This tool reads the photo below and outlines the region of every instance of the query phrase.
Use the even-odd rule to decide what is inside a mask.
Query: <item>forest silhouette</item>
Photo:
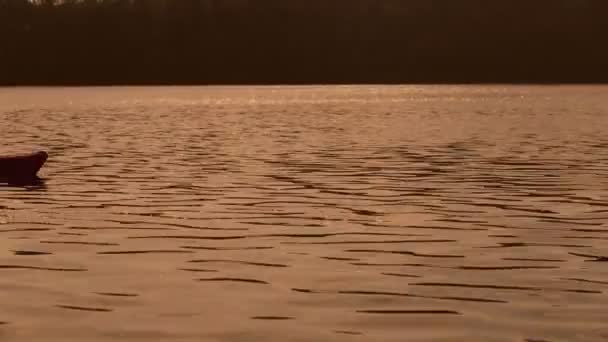
[[[240,0],[0,0],[0,85],[98,85],[121,84],[264,84],[349,83],[499,83],[608,82],[608,0]]]

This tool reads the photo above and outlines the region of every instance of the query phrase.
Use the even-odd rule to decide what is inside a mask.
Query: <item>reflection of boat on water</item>
[[[0,178],[15,180],[30,179],[34,178],[46,161],[48,157],[47,153],[43,151],[38,151],[33,153],[9,155],[0,155]]]

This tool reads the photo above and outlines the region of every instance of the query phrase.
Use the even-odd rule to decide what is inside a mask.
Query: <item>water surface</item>
[[[168,87],[146,88],[0,88],[0,151],[16,152],[43,147],[51,154],[38,185],[0,185],[0,334],[2,341],[463,341],[606,341],[608,332],[608,87],[432,86],[347,86],[339,87]]]

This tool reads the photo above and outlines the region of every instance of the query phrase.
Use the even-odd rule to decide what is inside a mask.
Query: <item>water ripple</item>
[[[110,337],[185,340],[312,340],[351,339],[363,335],[367,341],[398,341],[406,335],[421,339],[496,340],[604,340],[608,252],[604,246],[608,236],[608,105],[605,86],[439,86],[22,88],[0,89],[0,154],[46,149],[50,156],[38,179],[20,184],[0,180],[0,273],[0,299],[2,303],[1,336],[16,325],[25,340],[80,336],[86,324],[88,340],[103,340]]]

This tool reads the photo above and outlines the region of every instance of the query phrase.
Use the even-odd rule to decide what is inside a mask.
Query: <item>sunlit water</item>
[[[22,187],[0,183],[0,340],[57,341],[605,341],[608,337],[608,87],[384,86],[375,87],[223,87],[0,89],[0,140],[4,153],[41,148],[48,150],[51,158],[40,174],[44,182]]]

